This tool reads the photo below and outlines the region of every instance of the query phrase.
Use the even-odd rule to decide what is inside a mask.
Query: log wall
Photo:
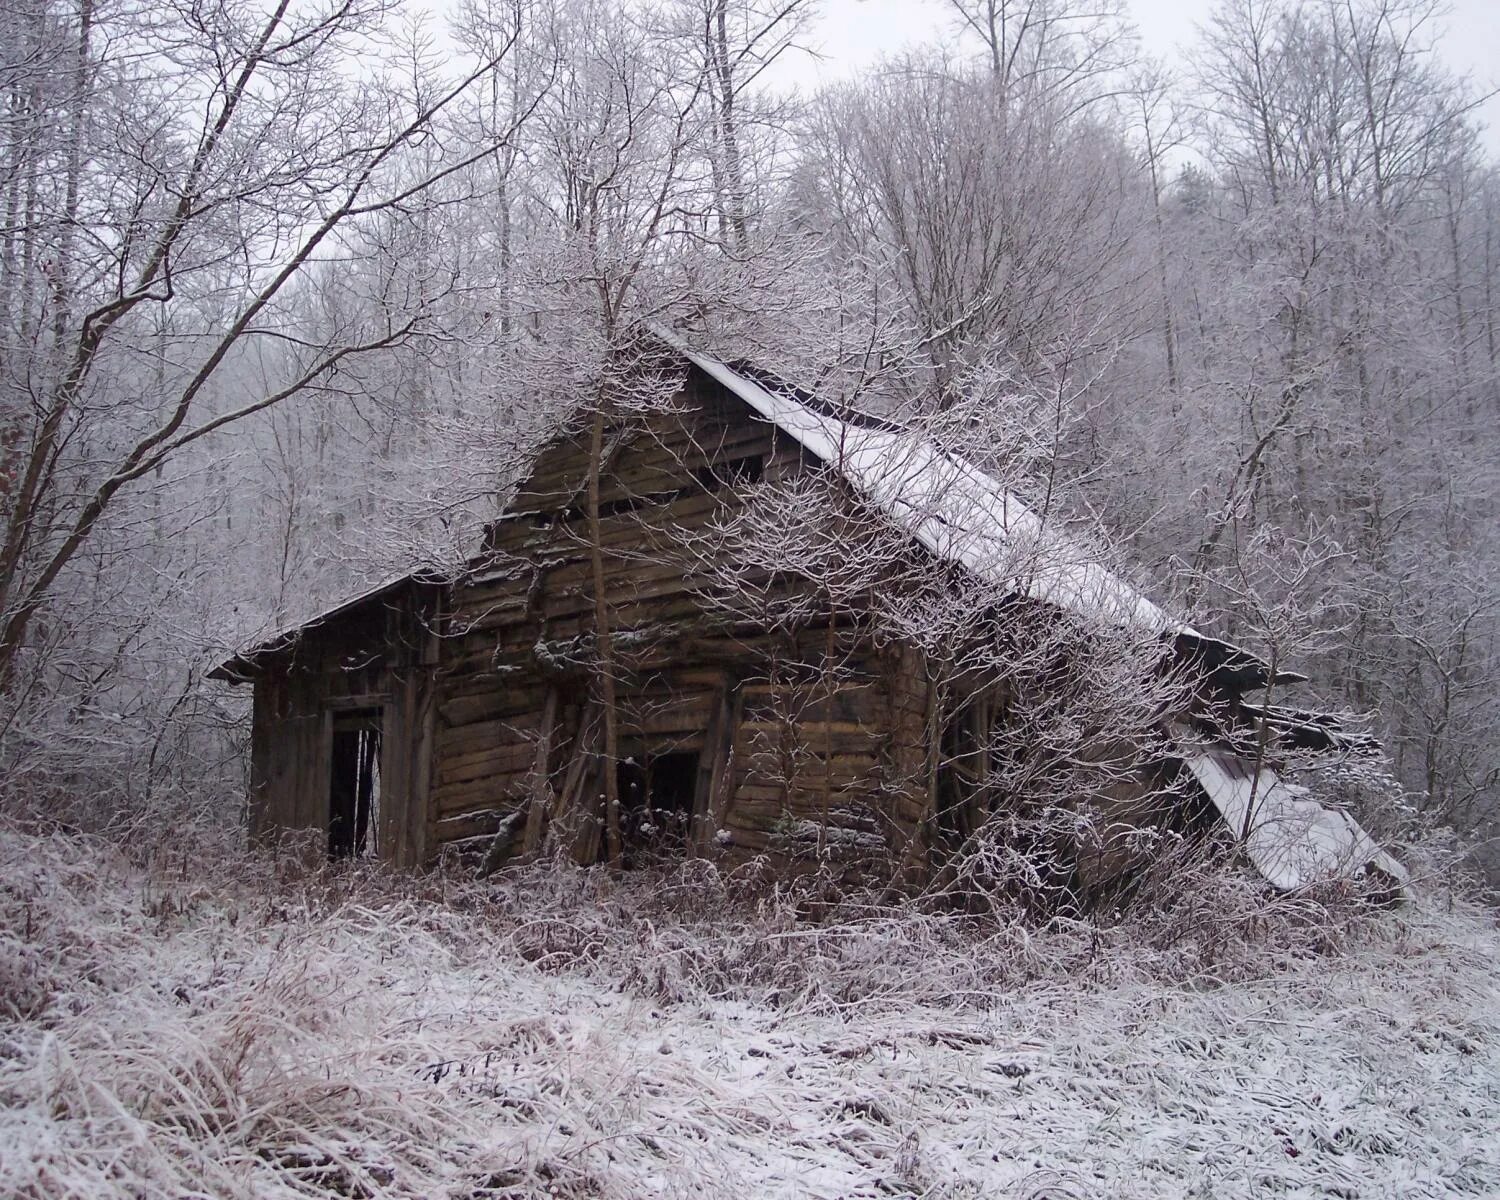
[[[614,658],[618,754],[638,766],[670,753],[698,755],[685,851],[735,866],[763,856],[782,872],[821,862],[915,886],[939,873],[995,799],[966,779],[986,779],[988,756],[943,759],[955,722],[970,721],[976,745],[1008,704],[997,677],[934,679],[938,669],[913,647],[875,641],[866,614],[831,610],[800,579],[753,571],[729,552],[719,531],[741,511],[756,479],[786,480],[815,467],[796,443],[700,378],[665,412],[609,428],[599,489],[599,542]],[[379,704],[383,713],[381,855],[414,866],[448,853],[471,854],[487,871],[512,856],[554,851],[588,864],[601,858],[606,761],[596,652],[593,548],[587,502],[590,430],[576,425],[547,446],[462,579],[442,588],[409,583],[340,611],[258,669],[253,740],[252,833],[329,829],[330,734],[335,713]],[[1083,848],[1095,883],[1128,867],[1112,842]],[[1144,772],[1109,798],[1120,811],[1161,788]],[[941,588],[925,558],[908,573]],[[796,599],[796,619],[773,619]]]
[[[919,803],[912,795],[914,729],[897,750],[890,722],[906,694],[892,686],[885,659],[862,646],[858,628],[836,631],[840,677],[831,685],[820,669],[828,646],[826,621],[769,633],[736,605],[718,606],[708,599],[724,586],[713,529],[734,515],[746,485],[757,478],[784,479],[808,467],[795,443],[705,382],[680,396],[672,412],[610,432],[600,486],[601,543],[617,673],[620,756],[683,751],[699,754],[697,803],[689,850],[735,863],[761,854],[806,859],[819,850],[856,851],[865,858],[899,856],[915,828]],[[513,851],[537,850],[549,839],[585,862],[597,857],[600,733],[594,685],[592,563],[585,498],[589,462],[587,430],[578,427],[546,447],[464,583],[454,588],[435,693],[434,770],[427,847],[481,845],[499,830],[524,829]],[[800,584],[753,577],[763,599]],[[832,848],[820,827],[843,829]]]

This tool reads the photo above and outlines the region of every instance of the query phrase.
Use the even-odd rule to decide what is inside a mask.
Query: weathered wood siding
[[[715,533],[742,511],[754,480],[784,481],[817,467],[795,442],[696,375],[667,411],[615,424],[606,437],[599,491],[599,543],[615,663],[617,754],[637,761],[680,751],[698,755],[688,850],[733,867],[764,855],[782,871],[826,861],[914,886],[935,877],[1003,796],[988,754],[949,753],[944,744],[967,721],[977,745],[1010,704],[1001,670],[951,679],[918,649],[871,636],[870,613],[833,609],[796,573],[748,569]],[[310,829],[327,839],[332,718],[337,711],[379,704],[383,713],[381,857],[415,865],[456,850],[482,857],[485,866],[549,846],[584,863],[599,859],[606,769],[596,653],[593,542],[587,508],[590,431],[581,421],[546,446],[464,577],[442,588],[411,583],[336,613],[258,669],[253,740],[252,833]],[[1083,882],[1099,884],[1131,865],[1121,848],[1162,785],[1145,764],[1109,798],[1121,836],[1080,848]],[[941,591],[954,581],[915,557],[890,585]],[[989,638],[1015,637],[1013,610]],[[770,619],[796,599],[796,620]],[[1057,619],[1037,604],[1037,620]]]
[[[807,468],[800,447],[706,383],[689,387],[667,412],[608,437],[599,498],[605,586],[618,672],[620,755],[680,749],[699,753],[701,808],[690,849],[736,862],[764,852],[796,857],[818,840],[812,829],[826,822],[863,832],[862,849],[898,854],[915,826],[908,746],[897,754],[891,728],[893,691],[882,658],[862,648],[858,629],[836,631],[840,680],[830,689],[819,670],[827,650],[826,623],[773,634],[707,599],[722,585],[711,527],[731,516],[742,500],[745,477],[784,478]],[[436,692],[435,763],[428,844],[432,851],[469,839],[484,839],[529,804],[572,831],[572,852],[585,861],[597,852],[597,840],[577,831],[568,803],[592,804],[600,787],[591,640],[594,627],[591,549],[585,500],[589,463],[587,431],[579,427],[544,449],[466,581],[454,588]],[[801,585],[796,580],[749,579],[766,596]],[[544,721],[550,691],[555,696],[552,721]]]
[[[381,709],[380,790],[377,837],[381,858],[403,865],[418,865],[425,857],[427,793],[431,770],[432,684],[438,645],[432,629],[438,602],[437,589],[412,583],[351,608],[333,621],[304,630],[294,645],[271,655],[255,678],[249,818],[251,837],[262,841],[288,833],[306,833],[312,853],[325,852],[328,832],[332,733],[334,714],[359,709]]]

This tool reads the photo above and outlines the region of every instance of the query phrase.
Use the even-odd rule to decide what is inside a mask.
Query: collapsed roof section
[[[1226,746],[1203,741],[1184,728],[1176,728],[1173,738],[1182,760],[1262,876],[1279,889],[1292,890],[1323,879],[1356,877],[1373,868],[1397,889],[1409,882],[1407,872],[1345,811],[1323,807],[1303,787],[1282,781],[1273,769],[1238,756]]]

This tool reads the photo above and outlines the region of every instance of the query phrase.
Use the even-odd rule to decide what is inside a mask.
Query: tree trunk
[[[595,624],[597,687],[603,722],[603,751],[602,762],[605,828],[607,855],[611,867],[617,871],[622,865],[622,851],[617,767],[618,761],[618,723],[615,670],[606,587],[599,507],[606,421],[607,385],[601,384],[597,398],[591,433],[588,488],[588,510]]]

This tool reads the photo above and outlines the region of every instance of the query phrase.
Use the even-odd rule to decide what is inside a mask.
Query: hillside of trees
[[[1500,942],[1495,922],[1500,802],[1500,174],[1477,123],[1482,90],[1446,67],[1438,0],[1216,0],[1191,48],[1169,65],[1133,33],[1124,0],[937,0],[949,21],[928,45],[829,87],[811,84],[816,0],[236,0],[5,0],[0,28],[0,1195],[33,1200],[193,1197],[637,1200],[641,1196],[1018,1199],[1500,1195]],[[1105,621],[977,639],[970,609],[1003,616],[1016,589],[910,589],[878,614],[910,644],[970,646],[1042,681],[1032,717],[1001,732],[1018,746],[1051,721],[1016,813],[998,813],[970,887],[845,886],[824,850],[804,875],[683,855],[627,871],[534,855],[481,878],[460,855],[414,873],[357,854],[331,863],[332,821],[300,857],[246,844],[249,696],[208,676],[234,653],[418,565],[457,571],[566,414],[590,415],[593,626],[566,646],[610,677],[599,494],[605,413],[671,401],[679,379],[624,383],[643,327],[873,415],[895,414],[1005,482],[1046,527],[1199,628],[1250,648],[1272,668],[1310,676],[1275,702],[1340,714],[1352,734],[1324,802],[1351,807],[1411,870],[1404,899],[1328,879],[1276,892],[1220,842],[1139,827],[1146,865],[1103,904],[1074,903],[1046,850],[1085,831],[1083,792],[1119,781],[1096,744],[1113,736],[1131,769],[1180,699],[1158,636]],[[714,527],[768,573],[800,570],[826,615],[874,597],[895,563],[926,579],[898,521],[842,538],[806,488],[756,494],[765,530]],[[951,748],[928,700],[928,780]]]

